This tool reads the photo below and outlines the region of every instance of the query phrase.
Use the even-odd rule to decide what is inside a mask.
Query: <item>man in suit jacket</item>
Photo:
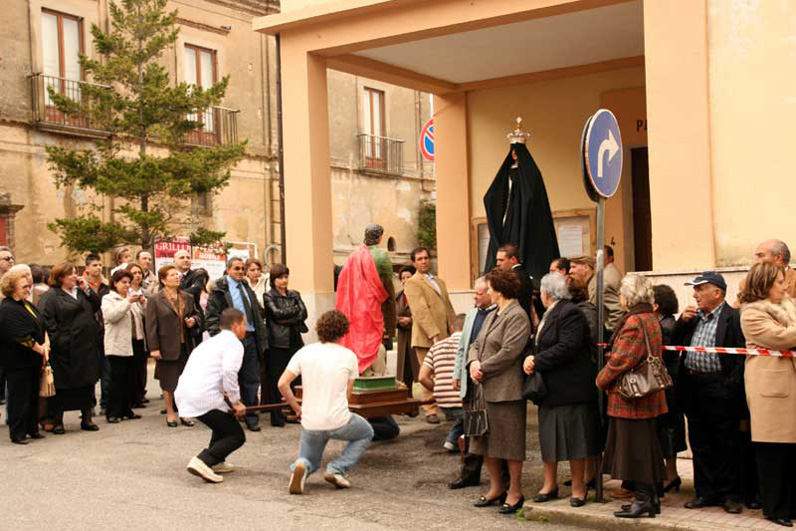
[[[525,269],[520,261],[517,246],[513,244],[506,244],[499,248],[496,254],[496,267],[505,270],[514,271],[521,283],[519,295],[517,300],[528,316],[530,321],[533,325],[538,324],[538,320],[544,312],[543,305],[540,311],[532,312],[532,307],[535,307],[533,279]]]
[[[453,330],[453,323],[455,315],[444,281],[440,278],[431,274],[430,269],[431,264],[429,251],[424,247],[418,247],[411,252],[411,259],[417,271],[406,283],[405,291],[413,317],[412,346],[415,351],[421,367],[429,349],[438,341],[449,337]],[[422,407],[426,415],[426,420],[431,424],[436,424],[440,422],[435,405],[426,405]],[[432,393],[423,387],[420,395],[422,400],[428,400],[433,397]]]
[[[688,421],[689,442],[693,453],[694,478],[696,497],[685,504],[686,508],[698,508],[721,504],[728,513],[740,513],[742,509],[739,501],[741,490],[740,427],[745,401],[743,368],[745,360],[743,356],[709,354],[686,351],[681,358],[677,385]],[[745,341],[740,324],[739,311],[725,302],[726,282],[720,274],[708,270],[685,284],[694,287],[694,297],[697,304],[686,307],[677,322],[673,336],[674,345],[713,347],[745,347]]]
[[[192,263],[190,253],[185,250],[179,250],[174,255],[174,264],[180,274],[180,290],[188,293],[193,297],[195,306],[203,317],[203,312],[200,303],[201,295],[204,291],[208,280],[208,275],[206,271],[202,269],[192,270],[191,267]]]
[[[245,280],[245,268],[243,258],[233,257],[227,261],[226,275],[216,281],[215,286],[207,301],[206,329],[213,337],[221,331],[220,323],[223,310],[227,308],[235,308],[244,313],[246,324],[246,334],[242,341],[244,348],[244,359],[238,374],[239,385],[241,390],[241,401],[248,406],[256,405],[258,389],[260,384],[260,363],[267,347],[267,335],[262,308],[254,292]],[[260,431],[258,414],[250,413],[245,416],[246,425],[252,431]]]
[[[570,259],[570,275],[587,284],[589,293],[589,299],[593,304],[597,305],[597,278],[595,272],[596,263],[594,258],[590,256],[579,256]],[[612,282],[607,282],[604,269],[604,284],[603,288],[604,298],[605,326],[610,330],[614,328],[625,312],[621,308],[619,293],[619,285]]]

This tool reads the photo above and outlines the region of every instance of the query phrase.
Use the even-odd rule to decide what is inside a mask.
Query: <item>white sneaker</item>
[[[303,494],[304,485],[306,477],[306,469],[304,463],[300,461],[296,463],[291,475],[288,489],[290,494]]]
[[[332,474],[327,472],[324,476],[324,480],[333,485],[339,489],[350,488],[351,486],[350,482],[341,474]]]
[[[230,464],[226,462],[222,462],[212,467],[212,471],[217,474],[222,474],[234,472],[238,468],[234,465]]]
[[[187,466],[188,472],[203,479],[207,482],[212,483],[218,483],[223,482],[223,477],[213,472],[213,470],[197,457],[193,457],[189,462]]]
[[[452,452],[456,450],[456,446],[452,443],[448,441],[445,441],[443,445],[444,449],[445,449]]]

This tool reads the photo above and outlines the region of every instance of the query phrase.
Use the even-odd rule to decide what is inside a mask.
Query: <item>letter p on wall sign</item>
[[[582,138],[582,153],[584,169],[584,180],[591,199],[596,200],[595,194],[609,199],[618,189],[622,171],[623,155],[621,136],[616,118],[612,112],[606,109],[600,109],[587,120]]]

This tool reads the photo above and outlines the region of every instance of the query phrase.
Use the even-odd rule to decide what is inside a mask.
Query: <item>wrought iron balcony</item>
[[[75,101],[80,101],[83,96],[83,87],[90,84],[84,81],[67,79],[54,76],[48,76],[40,73],[36,73],[30,76],[32,101],[33,121],[40,129],[61,132],[67,132],[83,136],[98,137],[107,136],[100,126],[87,115],[66,115],[57,108],[49,95],[48,87],[52,87],[55,92]]]
[[[359,153],[359,169],[365,171],[401,175],[403,172],[403,140],[365,134],[357,134]]]
[[[190,116],[191,119],[202,123],[202,127],[191,132],[186,135],[185,141],[188,145],[208,147],[219,145],[230,145],[238,142],[237,125],[237,115],[240,111],[222,107],[212,107],[207,110],[195,115]]]

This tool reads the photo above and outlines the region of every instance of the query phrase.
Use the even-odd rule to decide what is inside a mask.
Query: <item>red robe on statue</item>
[[[340,343],[354,352],[358,356],[360,374],[376,360],[380,346],[382,342],[384,321],[381,306],[388,296],[379,276],[374,260],[368,247],[363,244],[350,255],[338,279],[335,309],[343,312],[350,321],[349,332]]]

